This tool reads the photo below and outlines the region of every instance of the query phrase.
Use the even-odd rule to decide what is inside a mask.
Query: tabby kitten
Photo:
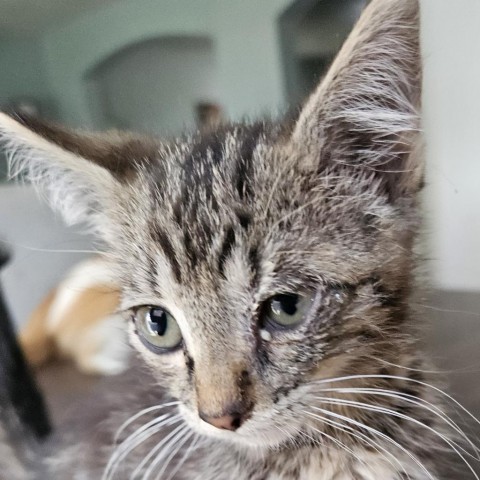
[[[417,0],[372,0],[325,78],[307,102],[295,122],[235,124],[167,143],[131,135],[98,136],[72,132],[31,121],[0,116],[0,134],[14,157],[14,173],[25,172],[32,181],[43,186],[52,204],[71,222],[84,222],[102,237],[123,290],[122,308],[126,311],[132,342],[152,372],[136,379],[145,386],[119,389],[118,400],[133,417],[105,423],[98,434],[89,438],[87,453],[69,449],[63,458],[66,472],[45,474],[45,478],[231,480],[433,480],[445,475],[445,452],[456,451],[467,463],[469,452],[456,438],[464,434],[441,409],[442,392],[428,382],[416,332],[417,319],[408,302],[412,289],[413,245],[419,222],[417,195],[422,185],[423,165],[417,153],[421,75]],[[51,469],[60,469],[61,460],[50,461]],[[157,381],[169,392],[166,397],[156,385]]]

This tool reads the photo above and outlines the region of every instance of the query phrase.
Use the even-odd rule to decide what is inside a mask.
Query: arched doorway
[[[125,48],[109,57],[93,68],[87,75],[87,82],[94,121],[98,128],[113,128],[128,129],[159,134],[178,134],[185,128],[192,127],[195,122],[195,109],[199,103],[212,102],[217,101],[216,66],[213,42],[207,37],[177,36],[147,40]]]

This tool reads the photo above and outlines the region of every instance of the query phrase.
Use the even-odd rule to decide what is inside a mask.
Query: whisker
[[[141,427],[140,431],[135,431],[120,444],[116,447],[111,455],[101,478],[106,480],[111,478],[120,462],[132,451],[145,440],[160,430],[161,424],[165,423],[170,419],[170,415],[165,415],[156,419]],[[146,433],[141,433],[146,430]]]
[[[162,476],[165,472],[167,468],[172,460],[190,438],[195,435],[194,432],[190,431],[178,442],[178,446],[176,448],[165,461],[163,467],[158,473],[154,480],[160,480]],[[153,469],[153,465],[156,464],[160,463],[158,458],[152,464],[152,471]]]
[[[390,443],[402,451],[414,461],[425,473],[431,480],[436,480],[421,461],[410,452],[404,447],[400,444],[388,436],[377,430],[360,422],[337,413],[318,407],[310,407],[326,415],[334,416],[333,417],[354,425],[360,428],[364,429]]]
[[[293,436],[287,431],[279,426],[280,425],[273,424],[274,427],[282,433],[285,437],[285,438],[289,438],[290,442],[295,446],[293,447],[300,447],[300,442],[297,442],[296,437],[295,439],[296,435],[297,434],[301,432],[295,432],[295,435]]]
[[[148,438],[152,435],[152,431],[157,427],[166,426],[172,424],[169,422],[174,420],[179,419],[179,415],[172,417],[171,414],[165,414],[148,422],[137,429],[124,440],[117,448],[118,454],[121,454],[125,449],[129,449],[131,445],[134,441],[136,446],[144,440],[140,440],[140,438],[144,439]]]
[[[309,428],[313,430],[322,436],[328,439],[336,444],[343,450],[350,454],[355,458],[361,463],[365,465],[366,465],[364,461],[351,449],[346,445],[338,439],[316,428],[309,425]],[[304,414],[311,415],[310,412],[304,411],[303,412]],[[322,418],[319,414],[317,417],[318,419],[322,419]]]
[[[387,365],[402,369],[407,371],[418,372],[429,374],[436,374],[441,375],[449,373],[476,373],[480,371],[480,367],[473,369],[473,364],[472,366],[459,369],[447,370],[429,370],[412,368],[393,363],[377,357],[373,356],[368,357],[383,363]]]
[[[177,464],[175,468],[172,471],[169,476],[166,480],[172,480],[177,472],[178,472],[185,462],[189,457],[191,454],[197,447],[201,438],[200,435],[196,434],[192,441],[192,442],[181,459]]]
[[[372,439],[366,435],[346,425],[326,418],[320,415],[305,411],[304,413],[308,415],[318,419],[335,428],[343,432],[356,438],[367,445],[375,449],[394,469],[396,468],[393,462],[387,458],[386,454],[387,455],[393,458],[393,459],[406,475],[408,480],[411,478],[406,470],[404,466],[393,454]]]
[[[114,439],[114,443],[117,444],[120,436],[123,431],[136,420],[142,416],[153,411],[160,410],[167,407],[177,405],[181,402],[177,401],[173,401],[175,402],[170,402],[165,404],[149,407],[144,409],[132,416],[128,419],[120,426],[115,435]]]
[[[472,455],[454,441],[449,439],[444,435],[427,425],[414,418],[395,411],[388,408],[376,405],[372,405],[361,402],[340,399],[336,399],[328,397],[318,397],[323,403],[327,403],[353,406],[358,408],[362,408],[365,410],[374,411],[387,414],[405,420],[410,421],[429,430],[446,442],[453,448],[454,445],[461,450],[467,455],[477,461],[480,459]],[[450,444],[451,441],[454,444]]]
[[[0,239],[0,243],[1,243],[25,250],[34,252],[51,253],[80,253],[99,254],[103,254],[102,250],[65,249],[55,249],[36,247],[21,244],[17,242],[11,242],[4,239]]]
[[[176,423],[180,420],[180,415],[171,416],[170,414],[166,414],[149,422],[134,432],[117,447],[112,454],[102,476],[102,480],[107,480],[112,477],[119,465],[128,454],[149,438],[159,432],[166,426]]]
[[[455,421],[454,421],[438,407],[425,399],[401,392],[390,390],[371,388],[332,388],[330,389],[321,389],[322,392],[349,393],[347,394],[363,393],[400,399],[408,403],[413,404],[432,413],[441,419],[455,431],[463,440],[469,444],[473,451],[479,454],[480,450],[459,426]],[[480,460],[478,455],[475,460]]]
[[[443,396],[451,401],[473,420],[480,425],[480,420],[475,417],[471,412],[462,405],[454,398],[450,395],[439,388],[435,386],[422,381],[401,376],[390,375],[370,374],[365,375],[353,375],[341,377],[323,379],[312,382],[312,383],[319,384],[329,383],[359,379],[390,379],[406,381],[421,385],[430,388]]]
[[[166,467],[170,461],[176,454],[178,450],[177,446],[177,442],[191,435],[188,426],[184,424],[180,430],[173,433],[166,438],[169,438],[168,442],[162,445],[158,445],[151,450],[149,456],[150,464],[145,471],[142,477],[142,480],[148,480],[153,472],[156,466],[170,453],[172,448],[174,449],[171,456],[170,455],[165,463]],[[155,458],[153,457],[160,451],[160,454]]]
[[[139,464],[132,473],[130,477],[132,480],[136,478],[139,473],[143,470],[150,460],[165,444],[169,443],[169,440],[173,437],[180,431],[186,430],[186,426],[183,422],[182,424],[178,426],[158,443],[158,444],[153,447],[147,455],[143,458]],[[144,473],[142,478],[146,478]]]
[[[449,445],[455,453],[459,456],[474,475],[477,480],[480,480],[470,463],[466,459],[460,452],[460,450],[472,458],[477,459],[455,442],[431,427],[411,417],[389,409],[384,407],[374,406],[360,402],[345,400],[333,399],[326,397],[319,397],[318,399],[322,401],[322,403],[350,406],[368,411],[383,413],[412,422],[417,425],[427,429],[433,433]]]
[[[476,312],[461,310],[459,310],[447,309],[425,304],[412,302],[411,305],[413,306],[417,306],[425,308],[430,310],[439,312],[448,313],[460,314],[469,315],[475,317],[480,317],[480,313]]]

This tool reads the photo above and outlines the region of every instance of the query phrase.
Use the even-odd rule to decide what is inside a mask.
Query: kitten
[[[423,164],[418,154],[419,111],[421,78],[417,0],[375,0],[371,2],[325,78],[304,106],[295,122],[236,124],[168,143],[129,135],[93,136],[25,120],[0,116],[1,137],[14,156],[15,168],[43,187],[54,207],[60,210],[69,222],[84,222],[104,240],[122,286],[122,305],[133,345],[137,348],[151,373],[133,372],[114,399],[125,413],[112,414],[83,445],[66,449],[62,438],[63,458],[51,459],[42,478],[122,478],[204,480],[433,480],[445,475],[447,451],[455,451],[470,461],[456,437],[464,434],[442,411],[441,391],[430,384],[416,330],[421,320],[407,303],[413,290],[414,242],[419,225],[417,194],[422,187]],[[97,405],[92,423],[106,416]],[[69,431],[79,445],[78,433]]]

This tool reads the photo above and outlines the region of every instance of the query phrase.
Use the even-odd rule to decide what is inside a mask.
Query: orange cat
[[[94,257],[77,264],[57,287],[49,293],[34,311],[25,327],[20,331],[20,342],[30,365],[39,366],[52,359],[60,357],[72,359],[82,372],[92,374],[114,375],[123,372],[128,364],[128,349],[123,317],[116,313],[119,302],[119,292],[106,262],[99,257]]]

